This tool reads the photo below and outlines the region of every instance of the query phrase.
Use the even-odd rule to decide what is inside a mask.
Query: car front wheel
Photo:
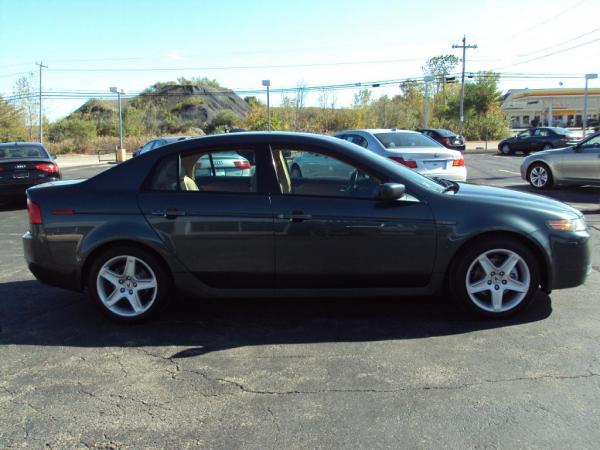
[[[527,175],[527,179],[531,186],[537,189],[549,189],[553,184],[553,178],[550,170],[546,164],[540,163],[534,163],[528,170]]]
[[[507,155],[509,155],[513,152],[508,144],[505,144],[501,146],[501,150],[502,154]]]
[[[540,277],[538,263],[529,248],[516,240],[500,238],[479,241],[458,256],[451,275],[451,288],[454,298],[461,307],[480,316],[493,317],[508,317],[529,306],[534,299],[538,290]]]
[[[89,272],[87,285],[91,297],[103,313],[115,320],[125,322],[136,322],[144,320],[152,316],[166,305],[170,286],[170,276],[163,263],[152,253],[141,248],[125,246],[120,246],[108,249],[97,256],[93,262]]]

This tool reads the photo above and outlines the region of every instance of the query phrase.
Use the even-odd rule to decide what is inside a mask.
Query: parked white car
[[[414,131],[394,129],[365,129],[361,130],[347,130],[338,133],[334,136],[361,146],[380,155],[387,157],[426,176],[447,179],[453,181],[466,181],[467,173],[463,156],[460,151],[448,149],[429,137]]]

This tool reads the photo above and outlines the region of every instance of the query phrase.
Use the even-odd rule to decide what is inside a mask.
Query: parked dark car
[[[153,150],[157,148],[171,143],[176,142],[190,138],[190,136],[174,136],[172,137],[164,137],[152,139],[141,147],[138,148],[132,153],[132,157],[136,157],[149,151]]]
[[[424,129],[416,130],[428,136],[442,144],[444,146],[451,149],[457,150],[464,151],[466,147],[464,137],[459,135],[455,133],[450,130],[445,129],[441,129],[427,128],[429,129]]]
[[[126,322],[148,318],[166,305],[176,289],[205,297],[255,297],[425,295],[442,292],[468,310],[485,316],[504,317],[522,310],[533,301],[539,288],[546,292],[581,285],[591,269],[589,235],[583,214],[565,204],[534,194],[427,178],[393,161],[337,138],[298,133],[258,132],[223,134],[182,141],[160,148],[112,168],[88,180],[58,182],[28,189],[29,231],[23,236],[24,252],[29,269],[41,282],[78,291],[86,287],[95,304],[109,317]],[[297,158],[306,153],[318,154],[354,168],[344,176],[292,178],[289,154]],[[214,169],[200,176],[196,170],[199,163],[211,166],[221,152],[254,152],[253,167],[239,176],[224,176]]]
[[[59,168],[54,159],[48,152],[43,145],[38,143],[20,142],[0,143],[0,201],[6,201],[18,198],[24,198],[26,189],[37,184],[60,180],[61,176]]]
[[[501,153],[508,155],[518,151],[526,154],[536,151],[567,147],[576,144],[580,139],[579,134],[568,129],[557,127],[537,127],[528,129],[519,133],[514,137],[502,140],[498,143],[498,148]]]

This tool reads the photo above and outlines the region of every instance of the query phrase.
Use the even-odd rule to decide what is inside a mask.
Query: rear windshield
[[[435,148],[443,147],[438,142],[428,137],[419,133],[378,133],[374,135],[386,149],[419,147],[437,147]]]
[[[48,158],[46,151],[42,147],[33,145],[19,145],[17,146],[4,146],[0,147],[0,159],[9,159],[32,158]]]
[[[453,132],[449,130],[443,129],[434,129],[434,131],[438,133],[440,136],[445,137],[452,137],[457,136],[456,133]]]

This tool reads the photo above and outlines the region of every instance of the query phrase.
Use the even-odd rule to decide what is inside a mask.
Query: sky
[[[110,86],[117,86],[128,92],[138,92],[157,82],[195,76],[213,78],[223,86],[237,90],[262,90],[261,80],[270,78],[272,88],[354,83],[369,86],[369,82],[423,76],[422,68],[428,58],[443,54],[461,55],[461,50],[451,48],[466,35],[467,43],[479,46],[467,51],[466,71],[496,70],[503,74],[500,86],[503,91],[513,88],[583,87],[583,74],[600,72],[600,25],[595,18],[600,17],[600,0],[478,0],[384,1],[326,0],[279,1],[205,0],[150,1],[144,0],[0,0],[0,95],[11,96],[18,77],[34,71],[37,90],[37,62],[41,61],[49,67],[43,71],[43,92],[77,90],[108,92]],[[45,113],[51,121],[64,116],[82,104],[84,100],[48,99],[43,100]],[[336,106],[349,106],[357,87],[335,92]],[[399,94],[399,84],[371,88],[375,96]],[[306,104],[318,104],[318,92],[307,97]],[[556,78],[533,78],[530,74],[550,74]],[[273,105],[280,102],[283,94],[272,94]],[[599,80],[592,80],[589,87],[600,87]]]

